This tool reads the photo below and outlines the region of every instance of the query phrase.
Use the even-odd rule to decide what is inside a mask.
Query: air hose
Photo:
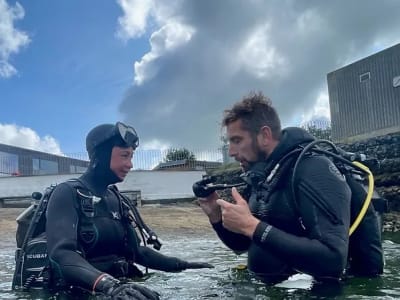
[[[350,237],[360,224],[367,211],[369,206],[371,202],[374,189],[374,179],[372,173],[368,167],[357,161],[347,159],[340,155],[346,155],[348,154],[336,146],[331,142],[327,140],[315,140],[303,148],[295,164],[293,169],[292,184],[292,194],[294,199],[296,199],[295,190],[295,176],[299,162],[308,151],[313,151],[317,153],[325,154],[344,163],[344,164],[351,165],[360,171],[368,175],[368,192],[361,209],[353,223],[351,225],[349,231],[349,235]],[[320,148],[315,148],[316,144],[320,144],[321,143],[328,144],[336,153],[331,152]],[[296,209],[298,210],[298,206],[295,200]]]
[[[354,232],[361,222],[366,213],[370,203],[371,203],[374,187],[374,179],[372,174],[368,167],[367,167],[359,162],[355,161],[351,162],[356,166],[361,169],[366,173],[368,174],[368,192],[366,198],[360,211],[355,220],[351,226],[349,231],[349,235],[351,236],[353,232]]]

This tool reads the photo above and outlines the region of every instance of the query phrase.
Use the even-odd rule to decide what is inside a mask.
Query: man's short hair
[[[244,129],[255,135],[258,134],[262,127],[267,126],[271,129],[272,134],[275,139],[280,139],[281,131],[281,123],[278,115],[270,99],[261,92],[256,93],[252,91],[239,102],[235,103],[233,107],[224,111],[224,115],[222,123],[223,126],[227,126],[231,123],[241,119],[243,128]]]

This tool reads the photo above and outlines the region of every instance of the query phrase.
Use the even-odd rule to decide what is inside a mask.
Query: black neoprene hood
[[[130,147],[136,148],[139,143],[139,139],[136,132],[134,128],[126,125],[120,122],[115,123],[117,124],[102,124],[95,127],[89,132],[86,138],[86,149],[89,155],[89,158],[93,157],[93,155],[98,147],[106,142],[113,140],[115,145],[125,146]]]
[[[87,134],[86,141],[86,149],[89,155],[89,158],[92,157],[95,150],[99,145],[103,143],[112,136],[114,131],[115,131],[115,125],[111,124],[103,124],[95,127]],[[109,138],[104,138],[107,137]]]

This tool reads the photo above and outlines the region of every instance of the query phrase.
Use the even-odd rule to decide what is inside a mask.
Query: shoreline
[[[208,219],[199,206],[192,202],[180,202],[182,203],[156,204],[148,204],[137,207],[145,223],[159,235],[189,235],[194,234],[198,235],[209,234],[213,234],[214,232],[210,224]],[[0,235],[2,238],[15,236],[17,225],[16,219],[20,213],[24,211],[27,207],[4,207],[0,209]],[[400,231],[400,212],[391,212],[385,214],[383,220],[383,228],[384,232],[396,232]]]
[[[212,233],[213,231],[207,217],[199,207],[193,203],[180,203],[178,204],[148,204],[138,207],[138,209],[145,223],[159,235],[162,234],[199,234]],[[20,213],[24,211],[27,207],[21,207],[17,208],[13,207],[4,207],[0,209],[0,229],[1,237],[12,235],[15,235],[17,227],[16,219]]]

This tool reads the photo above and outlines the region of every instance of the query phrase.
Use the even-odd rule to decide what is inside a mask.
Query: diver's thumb
[[[247,205],[247,203],[240,194],[237,190],[236,187],[233,187],[231,191],[232,192],[232,196],[235,201],[237,205]]]

